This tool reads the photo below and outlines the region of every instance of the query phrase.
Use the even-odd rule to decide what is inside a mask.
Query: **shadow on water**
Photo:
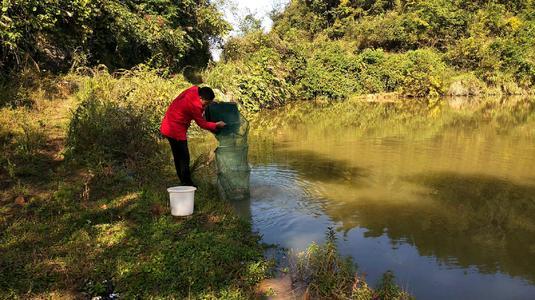
[[[296,171],[306,179],[312,181],[317,181],[325,183],[344,182],[350,182],[354,185],[359,183],[363,179],[368,176],[368,170],[364,168],[353,166],[346,160],[332,158],[310,150],[290,150],[282,148],[283,149],[274,149],[277,164],[286,166]],[[266,159],[260,154],[252,154],[257,156],[255,158],[255,163],[272,162],[273,159]]]
[[[422,256],[431,256],[448,265],[467,267],[476,266],[481,273],[504,272],[512,276],[520,276],[535,283],[535,190],[535,185],[514,183],[500,178],[482,175],[464,175],[447,172],[416,175],[406,179],[408,182],[421,185],[426,188],[418,196],[421,200],[397,205],[392,203],[386,204],[375,201],[346,202],[341,205],[329,207],[326,212],[331,218],[341,223],[344,231],[359,226],[370,230],[365,234],[369,237],[378,237],[385,234],[390,238],[393,244],[404,243],[414,245]],[[358,210],[358,219],[354,216]]]

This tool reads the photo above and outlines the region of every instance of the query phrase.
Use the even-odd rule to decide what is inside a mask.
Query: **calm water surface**
[[[307,115],[307,108],[281,110],[252,121],[253,129],[250,136],[251,202],[240,203],[242,213],[249,218],[266,243],[275,243],[290,249],[303,249],[313,241],[322,242],[327,228],[331,225],[338,231],[341,254],[352,256],[371,283],[376,283],[385,271],[393,269],[399,284],[420,299],[535,299],[535,104],[525,100],[503,100],[490,107],[484,104],[466,104],[462,101],[443,101],[437,106],[424,105],[399,119],[396,104],[370,105],[380,115],[368,117],[356,116],[363,109],[346,104],[335,107],[314,107],[315,114]]]

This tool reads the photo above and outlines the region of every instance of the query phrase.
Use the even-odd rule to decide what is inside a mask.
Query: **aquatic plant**
[[[326,242],[323,244],[312,243],[307,249],[301,252],[291,253],[290,258],[290,272],[292,276],[294,286],[302,290],[305,295],[313,299],[348,299],[369,300],[373,299],[390,300],[405,300],[412,299],[410,295],[395,284],[393,273],[389,271],[385,273],[377,289],[370,288],[366,282],[364,276],[358,274],[356,264],[352,261],[351,257],[344,257],[340,255],[338,250],[336,233],[332,227],[329,227],[326,233]]]

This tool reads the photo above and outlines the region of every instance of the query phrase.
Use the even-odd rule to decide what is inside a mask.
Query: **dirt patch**
[[[286,274],[279,277],[274,278],[266,279],[260,282],[257,287],[257,294],[261,297],[268,299],[274,300],[299,299],[307,299],[305,295],[299,290],[293,288],[292,283],[291,276]]]

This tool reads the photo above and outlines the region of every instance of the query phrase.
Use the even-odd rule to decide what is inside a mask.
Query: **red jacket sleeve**
[[[203,108],[200,102],[192,102],[192,110],[191,108],[192,113],[192,117],[198,126],[202,128],[207,130],[214,131],[217,129],[216,124],[215,122],[210,122],[206,121],[203,115]]]

